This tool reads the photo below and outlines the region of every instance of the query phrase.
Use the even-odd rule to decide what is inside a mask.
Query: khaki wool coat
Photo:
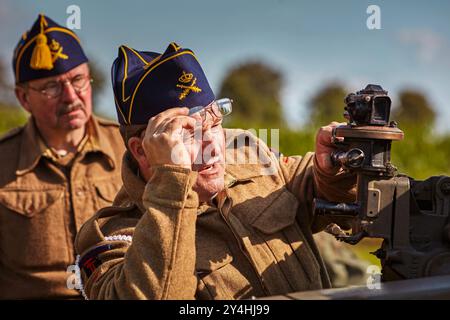
[[[146,184],[131,167],[127,154],[124,159],[122,168],[123,186],[112,206],[101,210],[84,225],[78,234],[75,245],[79,254],[83,289],[88,299],[241,299],[277,295],[292,292],[330,287],[330,282],[321,258],[312,236],[314,232],[322,230],[330,221],[314,216],[312,209],[313,198],[318,197],[333,201],[355,201],[355,176],[337,170],[335,175],[327,175],[316,167],[314,153],[298,156],[276,158],[264,142],[244,130],[225,130],[227,137],[234,136],[236,141],[241,141],[242,134],[248,138],[244,145],[230,144],[226,148],[225,189],[209,203],[199,203],[198,196],[192,189],[198,174],[191,170],[171,165],[155,167],[151,178]],[[257,149],[260,154],[258,163],[252,163]],[[242,160],[233,162],[230,157]]]

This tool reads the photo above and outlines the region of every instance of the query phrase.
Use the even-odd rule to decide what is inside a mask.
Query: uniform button
[[[34,205],[30,205],[26,210],[26,213],[30,214],[34,212],[35,208]]]

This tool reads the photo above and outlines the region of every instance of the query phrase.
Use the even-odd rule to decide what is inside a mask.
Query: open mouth
[[[215,163],[200,166],[196,171],[200,174],[203,175],[210,175],[218,173],[219,169],[219,162],[215,162]]]
[[[202,166],[198,171],[199,172],[203,172],[201,173],[210,171],[213,169],[214,169],[215,164],[211,164],[211,165]]]

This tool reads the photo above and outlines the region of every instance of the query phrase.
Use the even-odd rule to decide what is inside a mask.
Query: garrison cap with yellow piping
[[[215,98],[204,73],[194,53],[188,49],[183,49],[176,44],[172,42],[163,54],[135,50],[126,46],[119,47],[118,56],[112,66],[111,76],[119,124],[124,125],[146,124],[150,118],[165,110],[175,107],[185,107],[192,108],[198,106],[205,106],[211,103]]]
[[[79,39],[73,31],[59,25],[49,18],[40,14],[30,30],[24,33],[16,47],[13,57],[13,67],[16,83],[21,83],[32,80],[54,76],[67,72],[88,60],[83,51]]]

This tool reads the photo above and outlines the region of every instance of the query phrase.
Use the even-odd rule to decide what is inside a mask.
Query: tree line
[[[334,121],[346,121],[343,117],[344,107],[344,98],[349,94],[366,86],[362,83],[360,88],[346,88],[342,82],[336,81],[327,83],[316,92],[308,101],[308,119],[303,127],[293,128],[288,128],[284,117],[280,95],[283,84],[283,74],[267,64],[260,61],[248,61],[234,67],[225,75],[218,95],[234,99],[233,112],[226,125],[230,127],[257,128],[280,128],[280,151],[286,155],[303,154],[314,149],[315,135],[318,128]],[[390,118],[398,123],[399,127],[405,132],[405,140],[398,142],[393,142],[392,151],[392,162],[400,171],[416,179],[423,179],[435,175],[450,175],[450,133],[437,134],[435,129],[437,113],[426,93],[416,89],[407,88],[400,91],[393,102]]]

